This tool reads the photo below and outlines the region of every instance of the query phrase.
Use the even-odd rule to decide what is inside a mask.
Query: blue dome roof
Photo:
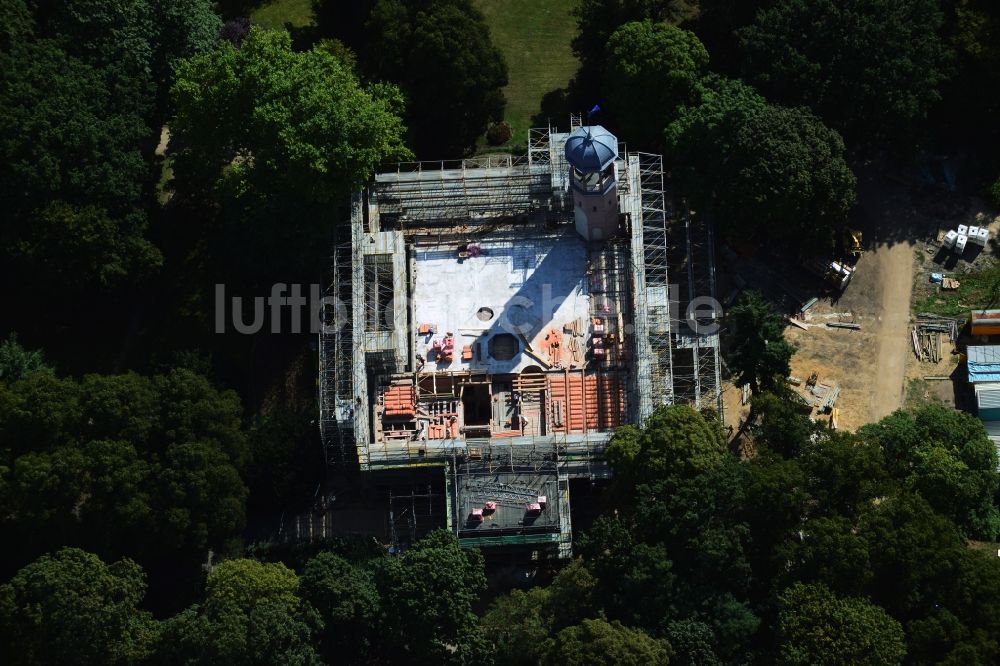
[[[585,173],[596,172],[600,171],[617,158],[617,138],[600,125],[579,127],[568,138],[565,145],[565,155],[570,164]]]

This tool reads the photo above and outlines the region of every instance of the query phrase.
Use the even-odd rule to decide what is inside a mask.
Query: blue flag
[[[600,111],[600,106],[595,104],[592,109],[588,112],[588,116],[592,115]]]

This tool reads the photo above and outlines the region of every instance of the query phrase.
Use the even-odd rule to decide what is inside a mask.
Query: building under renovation
[[[340,305],[320,339],[321,428],[330,465],[358,466],[363,474],[383,478],[389,537],[400,546],[433,527],[449,527],[467,547],[520,547],[539,557],[568,557],[572,544],[570,480],[609,478],[602,453],[617,426],[641,423],[657,406],[678,403],[721,409],[718,338],[684,315],[693,300],[715,295],[711,229],[696,216],[673,211],[660,156],[630,151],[602,126],[584,126],[574,117],[569,134],[549,128],[531,131],[527,156],[486,155],[454,162],[403,163],[382,173],[352,199],[351,239],[336,246],[330,292]],[[701,324],[709,324],[721,314],[706,305],[698,310]]]

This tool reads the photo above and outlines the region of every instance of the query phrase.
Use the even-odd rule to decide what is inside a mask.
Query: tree
[[[866,589],[872,578],[868,544],[866,540],[857,534],[852,521],[842,516],[835,516],[810,518],[803,527],[800,538],[786,542],[785,547],[776,547],[775,558],[785,557],[789,570],[786,575],[777,577],[788,585],[795,581],[821,583],[839,594],[858,596]]]
[[[892,491],[895,485],[885,469],[884,457],[877,447],[869,445],[848,433],[828,431],[811,439],[803,448],[799,463],[806,474],[809,495],[815,500],[812,515],[838,515],[853,517],[858,515],[874,500]]]
[[[61,270],[73,270],[73,280],[59,280],[59,284],[73,289],[95,285],[99,287],[120,281],[126,273],[140,277],[159,266],[161,255],[145,238],[146,218],[139,205],[148,173],[137,144],[151,134],[138,112],[116,108],[119,99],[101,71],[63,52],[56,41],[44,39],[17,45],[11,52],[0,52],[0,198],[7,213],[0,235],[5,252],[21,270],[44,276],[44,268],[68,259],[71,263]]]
[[[377,62],[368,61],[368,70],[374,75],[400,84],[407,97],[407,123],[414,152],[424,159],[462,156],[472,148],[491,122],[502,120],[505,100],[501,89],[507,84],[507,68],[501,52],[491,41],[489,29],[482,14],[467,0],[434,0],[407,5],[399,0],[380,0],[374,9],[367,28],[374,31]]]
[[[733,332],[733,346],[730,353],[729,366],[735,372],[737,384],[749,384],[753,394],[776,388],[790,372],[790,360],[795,351],[794,346],[784,340],[784,320],[758,292],[746,291],[741,296],[737,304],[730,309],[729,318]]]
[[[765,108],[767,103],[753,88],[740,81],[709,74],[696,83],[697,95],[691,103],[681,106],[676,112],[676,118],[664,129],[665,158],[672,168],[672,173],[680,192],[698,208],[709,207],[726,185],[728,160],[735,147],[735,131],[750,117]]]
[[[3,20],[0,29],[0,51],[7,51],[14,45],[30,37],[34,31],[34,21],[25,0],[0,0],[0,16]]]
[[[547,587],[536,587],[526,591],[514,589],[509,594],[497,597],[483,617],[482,622],[483,629],[494,639],[495,662],[501,664],[533,666],[539,663],[545,641],[549,637],[551,630],[551,619],[547,611],[550,595]]]
[[[491,124],[502,120],[505,103],[502,88],[507,84],[507,69],[502,53],[492,42],[488,26],[482,14],[470,0],[363,0],[347,3],[336,0],[312,0],[318,35],[339,40],[358,56],[359,69],[367,79],[387,81],[400,86],[405,95],[410,144],[420,159],[458,158],[469,152]]]
[[[364,661],[375,635],[376,624],[381,610],[381,602],[370,571],[354,565],[333,552],[322,552],[306,563],[301,578],[300,593],[302,598],[316,609],[323,622],[324,628],[321,634],[321,653],[329,664],[338,661],[353,663]]]
[[[19,380],[34,372],[52,372],[52,368],[46,364],[42,352],[38,350],[28,351],[18,343],[16,333],[12,332],[8,337],[0,342],[0,381],[11,383]]]
[[[288,33],[253,28],[239,50],[226,42],[211,53],[196,56],[180,64],[173,94],[178,113],[171,130],[186,148],[177,155],[178,169],[187,172],[181,177],[202,179],[203,185],[237,192],[250,188],[262,193],[283,192],[328,204],[364,183],[382,161],[406,155],[401,143],[402,125],[394,114],[398,101],[386,87],[363,89],[339,61],[321,49],[294,53]]]
[[[383,601],[384,621],[380,639],[385,650],[391,649],[395,659],[417,664],[462,663],[492,663],[491,651],[487,640],[481,633],[471,607],[485,587],[485,576],[482,555],[477,551],[461,550],[454,535],[444,530],[437,530],[421,539],[400,557],[384,560],[375,577]]]
[[[754,23],[739,32],[747,57],[747,72],[774,100],[791,105],[805,105],[851,139],[869,145],[893,144],[908,149],[929,105],[940,98],[939,88],[947,75],[947,51],[938,33],[943,21],[937,0],[780,0],[773,8],[759,12]]]
[[[667,641],[653,638],[641,630],[629,628],[616,621],[610,623],[601,619],[588,619],[579,624],[562,630],[546,642],[545,651],[541,663],[550,666],[617,665],[624,666],[657,665],[666,666],[670,661],[671,648]]]
[[[754,414],[759,415],[759,423],[752,425],[755,443],[759,445],[764,444],[771,450],[785,458],[795,458],[817,430],[818,426],[801,410],[801,403],[789,388],[780,385],[776,387],[776,393],[762,393],[752,397]]]
[[[641,430],[632,426],[625,426],[617,430],[613,436],[606,453],[609,462],[619,477],[631,483],[641,483],[664,478],[668,476],[691,477],[719,466],[726,455],[726,445],[724,437],[717,423],[707,421],[701,414],[686,406],[675,405],[658,409],[649,417]]]
[[[609,101],[609,106],[617,118],[620,128],[630,142],[655,148],[662,144],[662,130],[673,117],[678,106],[690,103],[696,94],[696,82],[704,73],[708,63],[708,52],[693,33],[664,23],[646,21],[625,23],[611,35],[606,46],[605,88]]]
[[[801,665],[852,665],[856,664],[886,666],[901,663],[906,652],[902,627],[882,609],[861,598],[838,598],[823,585],[805,585],[796,583],[779,597],[778,641],[778,663],[786,666]]]
[[[723,662],[718,657],[713,649],[714,638],[710,628],[702,622],[688,619],[668,622],[664,636],[671,646],[674,652],[669,662],[675,666],[722,666]]]
[[[844,160],[844,145],[841,137],[806,110],[767,106],[750,115],[737,127],[733,139],[733,151],[725,169],[728,178],[723,189],[720,182],[715,211],[723,228],[740,234],[761,233],[788,244],[807,255],[811,252],[829,253],[836,230],[843,226],[855,201],[856,179]]]
[[[613,32],[626,23],[637,21],[665,22],[674,25],[679,25],[698,16],[699,10],[699,0],[583,0],[574,10],[578,30],[572,44],[575,55],[582,61],[584,71],[599,72],[603,69],[603,60],[606,45]]]
[[[5,663],[18,665],[67,664],[117,664],[134,663],[146,657],[155,634],[155,625],[149,613],[138,607],[145,593],[144,573],[135,563],[124,559],[108,566],[96,556],[76,548],[65,548],[51,555],[44,555],[22,569],[7,584],[0,586],[0,641]]]
[[[320,46],[301,53],[293,50],[289,34],[283,31],[267,31],[254,27],[238,49],[225,41],[216,50],[181,62],[171,96],[178,113],[171,126],[172,142],[181,147],[175,154],[175,187],[182,203],[203,216],[206,210],[218,212],[198,230],[198,242],[205,247],[205,261],[232,283],[273,282],[277,274],[290,281],[315,273],[326,259],[330,230],[341,217],[339,208],[350,194],[370,178],[380,163],[410,155],[403,144],[402,99],[397,88],[380,83],[364,88],[338,58]]]
[[[897,412],[877,423],[865,426],[858,432],[867,441],[880,448],[885,456],[890,473],[923,496],[937,512],[950,518],[967,537],[994,540],[1000,532],[1000,516],[994,499],[1000,485],[996,449],[987,437],[981,422],[969,415],[937,405],[928,405],[912,414]]]
[[[248,457],[241,419],[242,408],[234,392],[218,391],[202,377],[188,370],[175,370],[166,375],[144,377],[133,373],[111,376],[88,375],[79,381],[56,378],[52,373],[35,372],[12,384],[0,383],[0,500],[5,518],[0,524],[0,532],[13,546],[5,550],[4,558],[20,566],[44,550],[67,544],[82,545],[104,556],[131,555],[148,567],[166,561],[171,566],[198,566],[208,548],[223,553],[233,546],[244,526],[244,505],[247,491],[239,474]]]
[[[297,596],[298,580],[294,572],[281,564],[267,564],[249,560],[231,560],[222,563],[209,574],[204,603],[190,608],[164,622],[161,638],[157,648],[158,662],[166,664],[252,664],[262,666],[279,663],[309,666],[321,663],[313,645],[314,636],[321,624],[314,610]]]

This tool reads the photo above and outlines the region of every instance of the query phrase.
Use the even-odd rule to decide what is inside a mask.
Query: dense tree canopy
[[[313,0],[321,36],[336,38],[358,53],[359,68],[368,79],[390,82],[399,86],[406,97],[406,121],[412,148],[420,159],[455,159],[470,151],[491,122],[502,120],[505,103],[502,88],[507,82],[507,68],[501,52],[492,42],[486,21],[470,0],[369,0],[347,3],[330,0]]]
[[[7,583],[0,586],[0,654],[6,664],[32,666],[55,664],[84,664],[88,665],[136,663],[149,654],[157,630],[151,616],[139,606],[145,593],[145,579],[141,570],[133,561],[123,560],[107,565],[96,556],[74,548],[65,548],[51,555],[45,555],[22,569]]]
[[[321,624],[314,610],[297,595],[299,581],[295,573],[282,564],[262,563],[250,560],[231,560],[222,563],[208,575],[204,603],[192,607],[165,622],[157,652],[158,661],[165,664],[251,664],[263,666],[280,663],[307,666],[321,663],[315,649],[313,635]]]
[[[677,25],[696,17],[699,12],[699,0],[582,0],[574,11],[577,21],[578,32],[573,42],[573,50],[583,63],[585,70],[600,71],[604,62],[605,46],[612,34],[621,26],[630,22],[642,21],[665,22],[673,25]]]
[[[650,637],[640,630],[628,628],[617,622],[610,622],[600,619],[586,619],[579,625],[565,628],[548,640],[541,662],[547,666],[582,666],[586,665],[603,666],[621,665],[626,666],[665,666],[670,663],[670,644],[664,640]]]
[[[384,86],[363,89],[339,61],[321,48],[299,53],[292,50],[290,37],[285,32],[254,29],[238,50],[227,42],[211,53],[181,63],[173,93],[178,115],[170,128],[184,148],[177,156],[178,179],[196,181],[202,186],[235,193],[250,191],[266,194],[298,195],[313,201],[331,203],[363,183],[383,160],[406,155],[401,142],[402,126],[394,112],[400,108],[398,94]]]
[[[906,652],[902,627],[882,609],[863,599],[855,598],[839,599],[823,586],[795,584],[779,597],[780,608],[778,634],[779,643],[777,662],[785,666],[848,665],[889,666],[901,663]]]
[[[697,81],[704,75],[708,62],[708,53],[693,33],[664,23],[655,23],[648,21],[625,23],[611,35],[606,46],[607,55],[605,85],[610,107],[629,142],[652,149],[662,143],[661,128],[674,117],[677,106],[689,104],[696,94]]]
[[[834,230],[841,228],[855,202],[856,179],[844,159],[844,145],[839,135],[826,127],[814,116],[804,110],[767,106],[751,115],[736,130],[726,170],[726,187],[718,192],[716,203],[717,218],[723,230],[765,233],[801,251],[827,253],[832,246]]]
[[[987,436],[980,421],[969,415],[937,405],[929,405],[914,413],[898,412],[877,423],[863,427],[858,434],[881,449],[891,473],[923,496],[937,512],[947,516],[969,537],[993,541],[1000,535],[1000,516],[996,503],[996,494],[1000,485],[996,449]]]
[[[247,463],[246,440],[242,431],[240,402],[233,392],[219,392],[203,378],[189,371],[176,370],[166,375],[144,377],[132,373],[116,376],[88,375],[78,382],[37,371],[10,385],[0,384],[0,483],[7,491],[0,494],[4,509],[0,529],[10,544],[3,560],[20,564],[42,550],[60,544],[80,544],[104,554],[127,553],[145,562],[170,553],[188,562],[199,560],[207,547],[226,552],[243,527],[246,489],[239,472]]]
[[[908,148],[927,113],[928,105],[940,98],[939,88],[947,73],[947,51],[938,34],[942,18],[938,0],[781,0],[772,8],[759,12],[754,23],[740,31],[747,57],[747,73],[776,101],[792,105],[805,105],[852,140],[873,144],[894,144]]]

